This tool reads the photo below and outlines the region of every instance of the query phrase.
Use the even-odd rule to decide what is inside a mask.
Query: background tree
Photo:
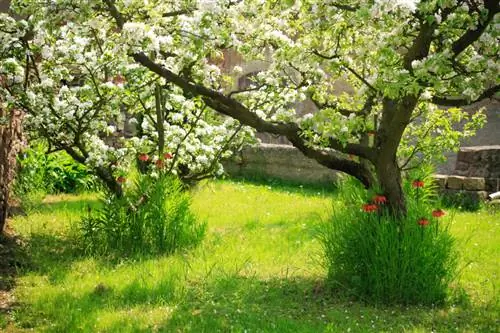
[[[92,16],[94,7],[81,6],[77,10],[71,3],[51,4],[22,2],[13,2],[13,8],[27,20],[19,21],[30,34],[29,40],[9,30],[2,31],[1,36],[10,42],[4,46],[15,45],[20,52],[3,56],[0,62],[2,72],[14,79],[17,89],[3,89],[2,93],[8,101],[6,108],[23,110],[26,114],[25,127],[32,138],[41,138],[49,144],[49,152],[64,150],[78,162],[89,166],[111,191],[119,195],[131,162],[134,158],[149,172],[163,170],[176,174],[186,182],[193,182],[221,172],[220,159],[239,148],[250,132],[234,120],[221,117],[207,109],[201,99],[165,82],[156,75],[130,61],[119,40],[109,36],[116,35],[110,22]],[[4,20],[13,20],[6,16]]]
[[[401,169],[409,163],[398,160],[398,149],[403,138],[413,136],[411,123],[419,122],[428,129],[421,135],[442,134],[441,148],[448,148],[457,144],[460,137],[469,135],[482,120],[477,114],[460,135],[450,127],[453,121],[466,118],[466,114],[455,108],[438,112],[434,105],[458,107],[491,97],[498,91],[498,32],[497,28],[499,5],[497,1],[375,1],[320,3],[313,1],[242,1],[201,1],[159,5],[155,3],[137,10],[138,2],[106,0],[106,9],[115,21],[118,29],[128,42],[147,31],[155,34],[155,38],[178,38],[183,41],[181,55],[175,43],[155,52],[147,45],[130,45],[127,51],[134,60],[185,91],[203,98],[208,106],[260,131],[283,135],[307,156],[330,168],[351,174],[368,186],[379,185],[387,197],[393,211],[405,214],[406,208],[401,182]],[[207,82],[208,75],[186,76],[176,64],[185,62],[184,58],[187,53],[197,62],[190,68],[198,68],[216,49],[235,48],[247,57],[262,58],[270,62],[269,68],[258,76],[254,86],[244,91],[225,91],[219,83]],[[297,118],[290,104],[308,97],[314,100],[320,111],[312,117]],[[337,95],[333,84],[340,79],[347,81],[356,90],[354,95]],[[412,158],[421,147],[417,139],[412,149],[403,151]],[[442,115],[436,123],[436,114]],[[358,156],[353,160],[347,156]]]

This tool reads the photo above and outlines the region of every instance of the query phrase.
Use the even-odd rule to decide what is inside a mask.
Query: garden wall
[[[435,175],[436,182],[442,195],[454,197],[459,196],[467,200],[477,201],[486,198],[488,194],[500,191],[500,145],[486,146],[464,147],[457,154],[455,169],[451,175],[447,175],[439,174]]]
[[[233,158],[223,162],[226,172],[232,176],[257,176],[277,178],[285,180],[307,183],[319,183],[334,182],[338,173],[319,164],[314,160],[306,157],[298,150],[294,147],[289,145],[267,144],[262,144],[258,146],[246,147]]]
[[[227,174],[234,176],[262,176],[307,183],[319,183],[332,182],[338,177],[338,173],[329,169],[306,157],[295,148],[289,145],[267,144],[262,144],[258,146],[244,148],[234,159],[223,161]],[[500,144],[491,146],[463,147],[458,154],[455,168],[450,175],[442,174],[435,175],[436,184],[442,194],[450,196],[460,196],[466,199],[475,201],[486,198],[489,193],[500,191]]]

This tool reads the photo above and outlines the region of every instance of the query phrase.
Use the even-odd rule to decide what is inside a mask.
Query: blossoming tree
[[[174,173],[188,183],[221,172],[220,159],[240,147],[243,141],[249,138],[250,131],[234,120],[213,113],[198,96],[186,93],[176,86],[168,84],[155,74],[131,61],[127,53],[122,51],[121,38],[107,38],[114,33],[112,23],[101,19],[90,5],[76,8],[69,2],[49,5],[39,2],[19,1],[12,3],[14,10],[28,19],[16,21],[6,15],[2,15],[0,36],[3,40],[0,73],[7,84],[0,87],[6,109],[20,109],[26,113],[24,126],[32,136],[43,138],[49,145],[49,150],[64,150],[77,161],[90,167],[113,193],[120,195],[125,179],[124,175],[131,161],[137,157],[144,171]]]
[[[411,165],[411,158],[420,153],[425,158],[437,157],[440,151],[457,146],[459,138],[471,135],[484,119],[480,113],[469,116],[457,108],[493,96],[498,90],[498,19],[499,5],[497,1],[337,1],[215,1],[155,2],[106,0],[102,13],[112,18],[121,37],[127,42],[127,53],[138,63],[187,92],[200,97],[210,107],[260,131],[283,135],[307,156],[330,168],[351,174],[368,186],[378,184],[386,196],[393,211],[405,214],[406,208],[401,182],[401,170]],[[256,58],[270,63],[268,68],[255,76],[255,84],[244,90],[236,91],[224,88],[222,75],[214,80],[207,58],[225,48],[234,48],[249,59]],[[297,118],[292,104],[310,97],[319,110],[315,114]],[[334,85],[341,80],[347,82],[354,90],[354,94],[338,94]],[[459,132],[451,128],[452,124],[469,118]],[[166,39],[173,40],[172,44],[158,42]],[[191,72],[182,71],[190,63]],[[156,37],[142,38],[146,33]],[[450,107],[440,109],[436,105]]]
[[[445,0],[434,1],[332,1],[188,0],[178,1],[112,0],[79,2],[64,0],[47,3],[29,0],[17,0],[13,5],[21,13],[29,16],[28,22],[35,32],[67,31],[77,37],[84,33],[89,41],[97,31],[102,40],[93,47],[86,43],[74,57],[84,57],[80,64],[86,64],[92,59],[102,59],[87,65],[91,71],[101,71],[100,77],[106,78],[103,60],[118,62],[108,66],[113,73],[123,73],[122,66],[139,72],[138,76],[154,78],[172,93],[228,116],[259,131],[282,135],[307,156],[330,168],[350,174],[367,186],[380,186],[394,212],[406,213],[406,206],[401,184],[401,171],[412,166],[413,156],[431,160],[444,150],[456,147],[460,138],[472,135],[484,118],[480,113],[470,116],[458,108],[492,96],[498,91],[498,3],[494,1]],[[267,68],[252,77],[253,85],[234,91],[231,76],[221,72],[215,63],[229,47],[249,60],[258,59],[267,64]],[[296,116],[294,105],[307,99],[313,101],[318,112],[304,116]],[[65,42],[66,35],[56,35],[38,44],[39,52]],[[338,82],[344,82],[352,88],[352,93],[338,93]],[[113,97],[123,95],[100,79]],[[452,124],[462,122],[461,130],[454,130]],[[52,81],[58,83],[71,68]],[[149,74],[130,64],[131,59]],[[98,56],[85,56],[90,49]],[[66,53],[60,52],[54,58],[64,57]],[[68,47],[79,43],[73,39]],[[55,67],[46,66],[53,73]],[[91,80],[90,72],[85,79]]]

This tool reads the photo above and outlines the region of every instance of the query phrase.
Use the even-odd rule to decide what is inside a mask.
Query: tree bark
[[[387,199],[391,212],[397,215],[407,215],[407,209],[406,202],[402,186],[402,178],[396,158],[396,154],[388,153],[384,155],[380,155],[375,166],[378,183]]]
[[[407,96],[400,100],[384,99],[382,116],[376,140],[377,157],[373,160],[378,183],[387,199],[392,212],[397,215],[407,215],[406,201],[402,187],[402,181],[401,172],[397,160],[397,153],[400,142],[404,132],[411,120],[411,116],[418,102],[418,97],[414,96]]]
[[[22,132],[22,119],[23,113],[19,110],[14,109],[10,111],[0,108],[0,234],[3,233],[5,227],[8,214],[9,204],[9,197],[11,186],[16,174],[16,157],[22,146],[23,139]]]
[[[107,188],[113,193],[119,197],[123,196],[123,188],[113,176],[112,171],[108,168],[102,166],[94,168],[94,171]],[[86,166],[85,162],[86,158],[78,153],[71,147],[67,146],[62,147],[74,160]],[[85,152],[81,152],[85,154]]]

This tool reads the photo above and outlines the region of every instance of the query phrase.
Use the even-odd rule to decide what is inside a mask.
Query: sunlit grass
[[[29,216],[16,218],[12,226],[26,238],[31,264],[19,272],[16,294],[19,305],[12,315],[10,331],[85,332],[286,332],[405,331],[417,332],[442,331],[470,332],[495,330],[498,324],[498,265],[500,237],[499,228],[500,214],[483,211],[476,213],[457,213],[452,228],[460,243],[463,271],[455,287],[457,294],[446,308],[394,307],[386,308],[369,306],[332,293],[323,285],[324,272],[320,260],[321,249],[314,237],[318,224],[328,217],[336,193],[317,190],[259,185],[237,182],[208,182],[193,191],[193,207],[198,217],[208,222],[208,234],[202,245],[193,251],[164,257],[114,263],[83,256],[72,238],[82,213],[98,203],[96,194],[47,197],[45,205]]]

